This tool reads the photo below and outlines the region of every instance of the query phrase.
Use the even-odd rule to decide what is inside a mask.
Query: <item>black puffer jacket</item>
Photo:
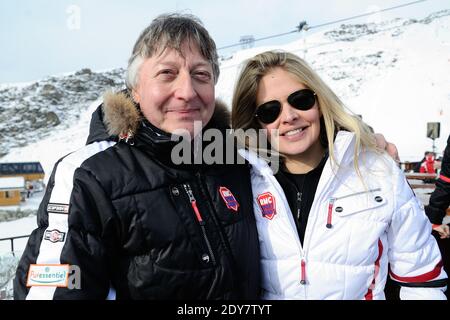
[[[104,299],[115,295],[117,299],[257,299],[259,292],[259,245],[253,211],[250,179],[248,165],[190,165],[176,166],[170,163],[170,152],[175,144],[163,132],[136,117],[134,105],[120,96],[114,96],[104,103],[104,113],[99,109],[94,113],[87,146],[65,157],[55,165],[46,194],[38,212],[38,228],[32,234],[18,267],[14,287],[15,299]],[[69,264],[80,269],[70,269],[69,287],[35,286],[27,289],[27,278],[31,264]],[[226,121],[222,108],[217,106],[216,111],[208,126],[224,130]],[[129,140],[112,141],[119,132],[136,129],[136,134]],[[103,124],[104,114],[108,125],[108,133]],[[57,271],[52,265],[45,272]]]
[[[429,205],[425,207],[426,213],[430,220],[434,224],[442,224],[442,221],[446,214],[446,210],[450,205],[450,135],[447,141],[447,145],[445,149],[439,178],[436,182],[436,188],[430,196]]]

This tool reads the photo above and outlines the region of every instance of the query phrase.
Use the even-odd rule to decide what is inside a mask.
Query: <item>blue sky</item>
[[[153,18],[162,13],[176,11],[194,14],[200,18],[215,40],[218,47],[237,43],[242,35],[252,35],[256,38],[287,32],[295,29],[300,21],[306,20],[310,26],[403,4],[415,0],[265,0],[234,0],[220,1],[192,0],[188,1],[180,0],[55,0],[0,0],[0,83],[7,83],[37,80],[49,75],[55,75],[78,70],[85,67],[97,70],[125,67],[132,47],[141,30],[145,28]],[[422,18],[429,12],[450,8],[449,0],[428,0],[417,4],[387,12],[382,12],[373,17],[365,17],[348,23],[366,22],[376,18],[382,20],[398,17]],[[297,34],[257,43],[262,45],[284,43],[294,40]],[[225,54],[239,48],[219,52]]]

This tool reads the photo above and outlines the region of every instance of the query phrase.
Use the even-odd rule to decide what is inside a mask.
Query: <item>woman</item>
[[[404,299],[445,299],[444,290],[446,276],[437,244],[431,235],[431,225],[401,172],[394,161],[376,148],[375,139],[366,125],[345,110],[339,99],[311,68],[300,58],[290,53],[269,51],[258,55],[246,62],[237,82],[232,105],[232,124],[234,129],[267,129],[268,143],[281,154],[281,171],[274,173],[266,162],[248,147],[240,152],[252,165],[253,204],[260,238],[263,298],[268,299],[384,299],[384,288],[390,263],[390,277],[401,285],[400,297]]]

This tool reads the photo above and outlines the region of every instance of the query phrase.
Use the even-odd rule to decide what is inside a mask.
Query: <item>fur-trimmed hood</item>
[[[117,93],[109,92],[104,93],[103,102],[92,115],[90,126],[90,131],[87,144],[97,141],[125,139],[132,137],[136,134],[143,120],[143,116],[140,111],[138,106],[133,101],[127,89]],[[225,129],[230,128],[231,116],[229,109],[223,102],[216,100],[214,113],[210,121],[206,126],[210,128]]]

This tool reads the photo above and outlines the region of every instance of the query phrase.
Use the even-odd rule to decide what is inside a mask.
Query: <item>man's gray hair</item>
[[[197,46],[200,52],[207,61],[211,63],[215,83],[217,83],[220,71],[219,67],[217,50],[215,43],[199,19],[195,15],[174,13],[172,14],[164,14],[157,17],[151,23],[140,35],[134,46],[132,54],[128,62],[126,81],[128,89],[134,89],[137,84],[140,68],[145,59],[152,57],[154,54],[162,52],[167,48],[174,49],[182,55],[183,54],[181,50],[182,44],[186,41]]]

